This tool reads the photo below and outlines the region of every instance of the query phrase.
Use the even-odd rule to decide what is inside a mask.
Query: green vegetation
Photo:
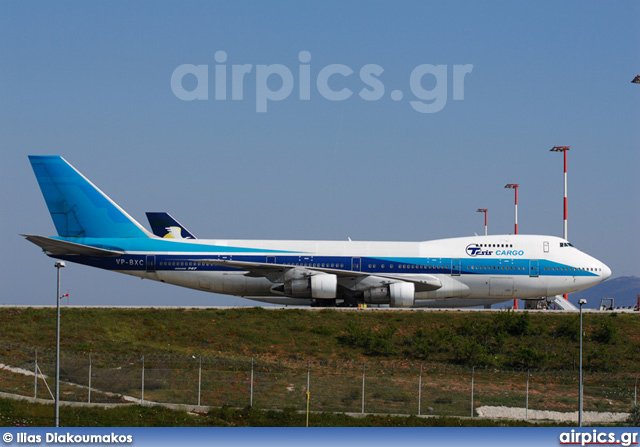
[[[578,355],[578,314],[500,312],[494,313],[373,311],[339,310],[264,309],[260,308],[187,310],[175,309],[88,309],[62,308],[62,350],[67,353],[103,352],[140,356],[146,353],[162,353],[180,355],[214,355],[238,359],[256,358],[261,359],[334,361],[348,359],[353,361],[382,360],[456,364],[466,366],[536,369],[576,370]],[[593,372],[640,372],[640,314],[590,314],[584,314],[584,369]],[[20,345],[27,349],[53,349],[55,337],[55,313],[52,309],[22,308],[0,310],[0,345]]]
[[[634,405],[631,409],[630,414],[627,420],[627,423],[632,426],[636,427],[640,427],[640,405]]]
[[[131,396],[145,401],[203,405],[230,411],[233,416],[221,416],[215,409],[208,415],[176,415],[157,408],[128,406],[114,410],[114,420],[95,424],[116,425],[118,416],[131,424],[186,425],[240,425],[239,418],[259,426],[270,409],[284,410],[273,414],[278,417],[306,408],[305,393],[310,377],[311,407],[315,415],[325,412],[360,412],[364,401],[367,413],[416,415],[420,407],[423,415],[462,416],[469,415],[472,377],[474,385],[474,408],[489,406],[524,407],[527,394],[530,409],[564,411],[573,411],[577,406],[578,315],[555,313],[491,312],[263,309],[259,308],[223,309],[88,309],[62,308],[61,397],[67,401],[88,402],[91,376],[91,403],[123,403]],[[638,314],[585,314],[584,321],[585,411],[627,411],[634,394],[635,378],[640,368],[640,329]],[[51,378],[54,366],[55,310],[47,308],[6,309],[0,309],[0,363],[33,372],[36,353],[40,370]],[[51,396],[41,379],[35,385],[33,376],[4,370],[0,376],[0,391],[48,400]],[[4,413],[13,416],[20,414],[37,426],[37,413]],[[226,407],[243,408],[251,401],[254,408],[247,414]],[[137,411],[152,422],[136,419],[126,411]],[[70,419],[68,425],[91,425],[90,421]],[[270,419],[265,425],[288,425],[281,420]],[[393,424],[415,424],[410,417]],[[90,409],[90,419],[105,411]],[[368,424],[360,420],[337,424]],[[18,423],[4,419],[1,424]]]
[[[60,407],[60,426],[65,427],[135,427],[139,426],[152,427],[157,426],[197,427],[304,427],[306,422],[306,414],[287,407],[281,411],[245,409],[234,409],[227,407],[212,409],[208,412],[190,413],[153,406],[128,405],[109,409]],[[322,413],[311,413],[308,425],[315,427],[448,427],[465,426],[469,427],[524,426],[544,426],[545,424],[530,424],[524,421],[494,421],[483,419],[461,419],[450,417],[431,418],[380,416],[352,417],[344,414]],[[53,406],[28,402],[0,399],[0,426],[15,427],[49,426],[53,425]],[[560,426],[569,424],[549,424],[549,426]]]

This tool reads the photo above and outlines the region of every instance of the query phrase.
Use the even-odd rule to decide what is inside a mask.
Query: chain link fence
[[[61,381],[60,400],[96,403],[151,402],[208,406],[252,407],[262,409],[306,409],[306,391],[310,392],[310,411],[418,415],[459,416],[475,416],[477,407],[492,406],[566,412],[578,409],[578,371],[509,370],[420,363],[336,361],[312,361],[240,358],[229,358],[205,355],[185,355],[150,353],[142,355],[97,353],[73,354],[62,352],[60,372]],[[0,363],[6,366],[0,370],[0,392],[52,400],[55,372],[55,351],[18,345],[0,346]],[[584,378],[584,411],[627,412],[637,401],[638,376],[630,374],[585,373]]]

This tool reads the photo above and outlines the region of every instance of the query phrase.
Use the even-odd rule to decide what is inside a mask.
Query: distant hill
[[[617,278],[608,280],[594,287],[578,292],[569,295],[569,301],[577,306],[580,299],[585,299],[588,301],[584,308],[598,308],[600,304],[601,299],[607,297],[614,298],[614,303],[615,307],[621,307],[636,306],[637,302],[637,296],[640,295],[640,278],[635,276],[623,276]]]

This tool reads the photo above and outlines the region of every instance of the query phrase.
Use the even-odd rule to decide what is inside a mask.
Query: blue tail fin
[[[157,236],[164,238],[183,239],[195,239],[197,238],[169,214],[164,212],[146,212],[147,217],[153,233]]]
[[[143,237],[149,237],[149,233],[136,221],[63,158],[59,156],[28,156],[50,213],[59,236],[64,237],[124,238]]]

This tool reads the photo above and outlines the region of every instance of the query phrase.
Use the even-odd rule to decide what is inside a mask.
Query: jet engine
[[[390,301],[389,303],[390,307],[394,307],[409,308],[413,306],[415,301],[415,286],[413,283],[403,282],[397,282],[389,285],[389,289]]]
[[[415,300],[415,286],[413,283],[405,282],[395,282],[384,286],[371,288],[364,291],[364,298],[365,302],[373,304],[389,304],[390,307],[407,308],[413,307]]]
[[[319,273],[314,275],[300,278],[294,278],[284,282],[284,294],[287,296],[302,298],[332,299],[337,297],[337,276],[332,274]]]

